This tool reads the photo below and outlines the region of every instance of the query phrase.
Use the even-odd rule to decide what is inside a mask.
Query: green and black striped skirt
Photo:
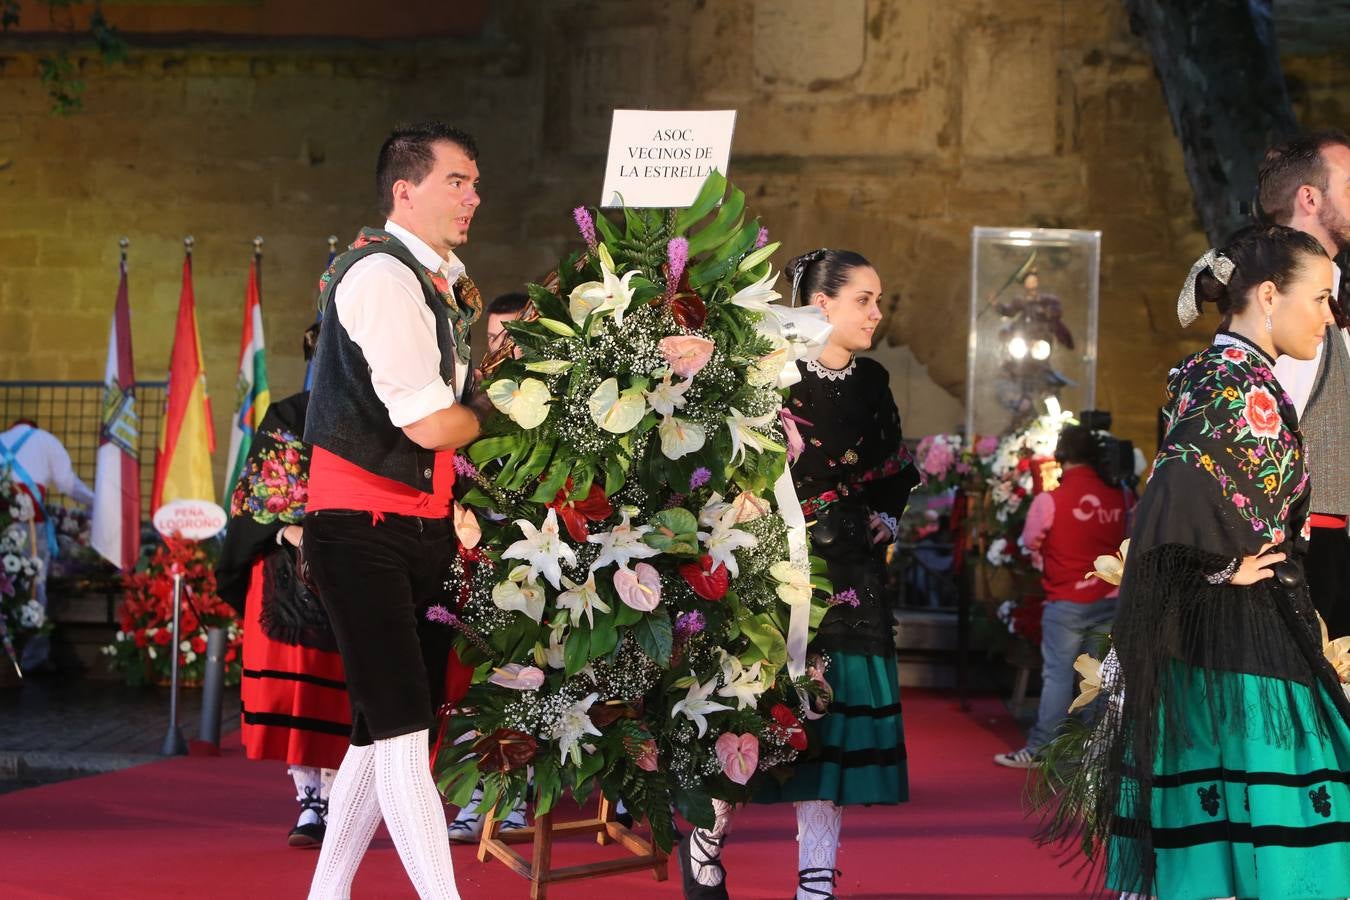
[[[784,802],[828,800],[840,805],[867,804],[894,804],[908,801],[907,759],[895,656],[830,651],[826,677],[835,695],[825,716],[804,723],[809,739],[808,749],[790,768],[768,773],[756,783],[755,802]]]
[[[1170,700],[1183,706],[1191,739],[1187,744],[1160,736],[1149,822],[1156,861],[1155,895],[1162,900],[1208,900],[1221,897],[1260,898],[1264,900],[1328,900],[1350,897],[1350,729],[1320,681],[1310,686],[1256,675],[1208,672],[1173,662]],[[1138,890],[1131,877],[1133,838],[1118,834],[1110,839],[1107,860],[1107,887],[1113,890]],[[1208,698],[1215,689],[1242,700],[1246,725],[1214,730]],[[1292,723],[1284,732],[1262,725],[1273,720]],[[1290,709],[1269,709],[1272,702],[1289,705]],[[1134,782],[1126,781],[1123,797]]]

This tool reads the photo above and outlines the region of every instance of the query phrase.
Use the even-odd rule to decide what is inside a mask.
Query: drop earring
[[[1271,314],[1267,313],[1265,317],[1265,328],[1268,334],[1273,332],[1273,327]]]

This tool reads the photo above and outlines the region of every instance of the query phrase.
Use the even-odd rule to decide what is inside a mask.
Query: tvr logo
[[[1114,509],[1103,509],[1102,501],[1095,494],[1084,494],[1080,499],[1076,507],[1071,511],[1074,518],[1079,521],[1086,523],[1095,520],[1101,525],[1116,524],[1122,521],[1123,510],[1118,508]]]

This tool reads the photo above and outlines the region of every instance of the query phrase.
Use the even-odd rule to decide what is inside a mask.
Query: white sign
[[[692,204],[708,174],[715,169],[725,175],[727,171],[736,115],[736,110],[697,111],[614,110],[601,207],[687,207]]]
[[[227,520],[226,512],[217,504],[207,501],[182,499],[173,501],[160,507],[153,516],[154,527],[162,535],[169,538],[185,538],[191,540],[204,540],[213,537],[225,527]]]

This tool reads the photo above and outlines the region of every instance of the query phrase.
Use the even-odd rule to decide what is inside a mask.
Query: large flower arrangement
[[[14,483],[5,472],[0,472],[0,619],[3,626],[0,655],[17,661],[25,643],[36,635],[49,633],[52,626],[33,591],[35,579],[41,574],[43,563],[32,551],[33,541],[46,539],[41,527],[34,523],[34,507],[31,497]],[[9,661],[0,658],[0,665],[10,666]]]
[[[547,812],[565,789],[582,802],[597,786],[650,822],[655,843],[668,849],[673,841],[672,803],[690,821],[711,827],[711,799],[745,800],[752,774],[792,762],[807,744],[801,722],[815,686],[802,664],[808,631],[824,615],[828,584],[810,571],[803,531],[788,525],[797,501],[784,474],[789,448],[800,441],[781,404],[802,346],[787,337],[811,327],[811,316],[779,306],[769,259],[775,249],[757,221],[746,221],[744,195],[714,172],[691,209],[624,210],[622,227],[580,208],[574,213],[587,247],[565,258],[549,285],[528,288],[538,318],[506,326],[523,355],[503,363],[485,387],[499,412],[458,470],[476,482],[456,520],[462,541],[459,603],[430,615],[458,629],[457,653],[475,672],[464,715],[449,717],[437,762],[440,786],[452,802],[463,805],[480,777],[485,780],[483,809],[524,796],[532,766],[537,813]],[[453,742],[472,729],[476,740]]]
[[[240,683],[242,627],[233,610],[218,597],[212,563],[203,544],[187,540],[167,539],[149,557],[123,578],[124,598],[118,609],[119,630],[113,643],[102,649],[130,685],[169,680],[172,660],[173,571],[181,571],[183,604],[180,614],[179,677],[185,683],[199,683],[204,675],[207,628],[216,626],[226,629],[228,641],[225,657],[225,684],[230,685]]]

